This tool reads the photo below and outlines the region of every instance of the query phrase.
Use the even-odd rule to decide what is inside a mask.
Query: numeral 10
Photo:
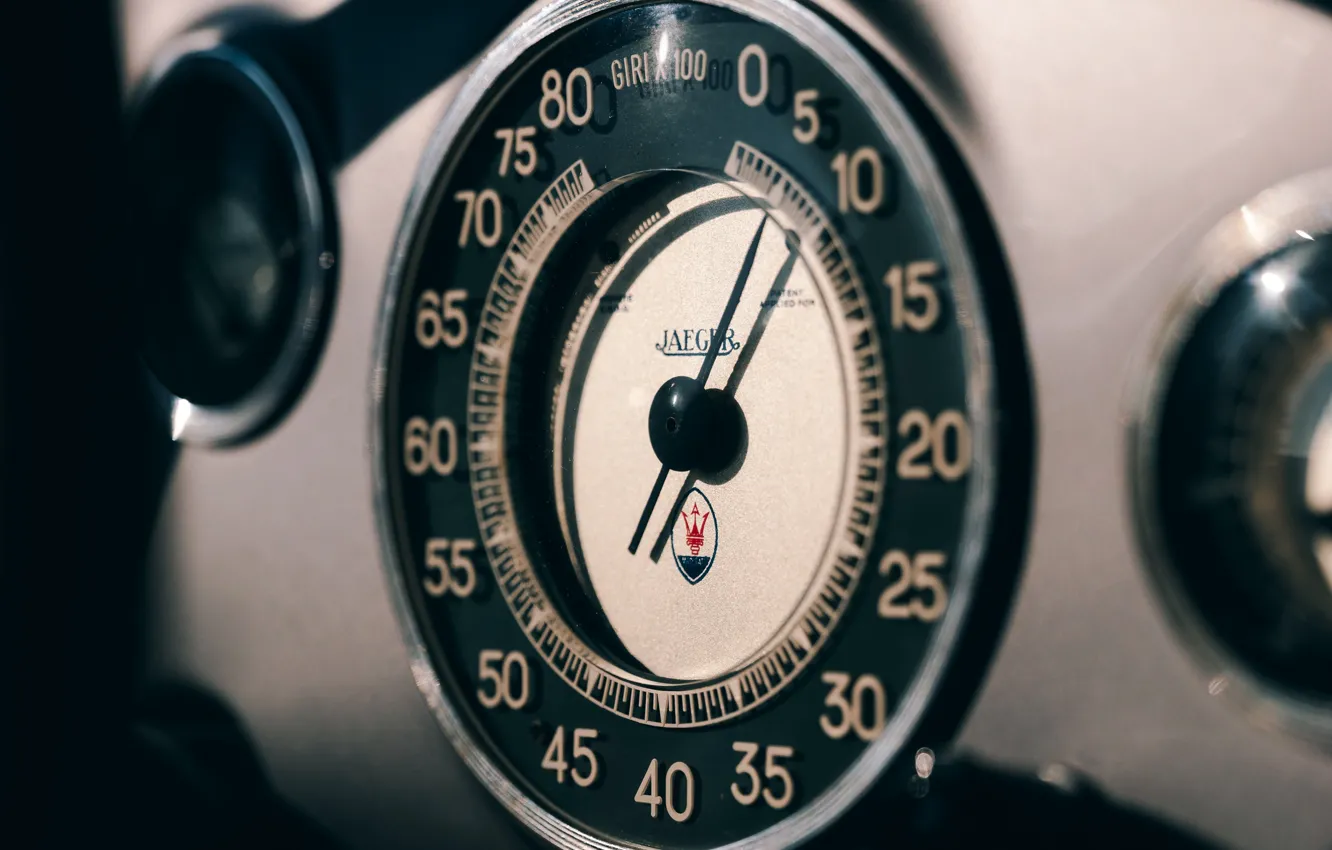
[[[875,212],[883,202],[885,193],[885,179],[883,163],[879,152],[872,147],[864,146],[849,154],[842,150],[833,159],[831,166],[837,177],[838,210],[844,214],[851,210],[867,215]]]

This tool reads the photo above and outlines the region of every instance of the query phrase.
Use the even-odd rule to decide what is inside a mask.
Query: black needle
[[[723,391],[732,396],[736,393],[738,386],[755,354],[758,344],[767,328],[773,310],[779,299],[781,291],[786,287],[799,256],[799,238],[793,233],[787,233],[788,257],[774,279],[774,283],[761,303],[758,315],[746,338],[742,348],[737,357],[736,363]]]
[[[629,545],[628,550],[631,555],[636,553],[644,534],[652,512],[659,497],[670,470],[667,465],[663,464],[656,479]]]
[[[733,397],[738,389],[738,385],[754,356],[758,343],[767,327],[773,308],[777,302],[781,291],[786,287],[799,255],[799,244],[794,234],[788,233],[787,243],[789,252],[787,259],[779,271],[771,288],[761,303],[757,318],[737,356],[735,365],[722,392]],[[680,510],[689,491],[696,483],[696,476],[690,474],[684,483],[676,498],[674,507],[650,551],[650,558],[654,563],[659,560],[669,538],[675,512]]]
[[[733,288],[718,325],[713,333],[709,350],[696,379],[699,385],[705,385],[716,359],[742,295],[756,257],[757,252],[768,216],[764,213],[746,254],[737,280]]]
[[[705,385],[720,350],[753,266],[768,216],[764,212],[757,230],[747,251],[736,282],[731,292],[718,325],[713,331],[709,349],[695,381],[700,389]],[[636,553],[670,470],[669,465],[663,463],[637,525],[628,547],[630,555]]]

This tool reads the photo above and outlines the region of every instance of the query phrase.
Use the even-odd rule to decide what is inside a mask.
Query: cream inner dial
[[[697,377],[711,328],[717,325],[764,212],[755,207],[731,208],[660,245],[652,241],[667,220],[654,223],[630,248],[598,290],[625,293],[595,340],[573,335],[587,368],[581,388],[563,386],[556,399],[557,433],[572,434],[572,446],[557,443],[556,491],[567,547],[619,640],[642,666],[664,680],[700,681],[726,674],[750,660],[781,632],[821,572],[841,511],[848,471],[850,393],[843,357],[825,292],[800,256],[793,257],[782,228],[769,219],[721,356],[717,357],[706,386],[726,388],[738,364],[749,358],[733,390],[748,427],[740,465],[711,480],[671,471],[635,555],[627,548],[661,466],[648,436],[648,409],[659,386],[674,376]],[[720,183],[690,192],[670,204],[671,214],[737,193]],[[635,250],[656,252],[633,280],[616,279]],[[714,557],[700,578],[690,579],[676,557]],[[766,299],[776,299],[751,357],[745,352]],[[692,555],[688,536],[701,526],[702,546]],[[705,499],[692,492],[676,510],[679,494],[696,487]],[[774,291],[784,267],[790,269],[783,284]],[[696,575],[702,561],[689,562]]]

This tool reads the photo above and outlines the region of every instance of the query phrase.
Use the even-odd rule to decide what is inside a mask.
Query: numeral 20
[[[971,435],[965,418],[958,410],[946,410],[933,419],[923,410],[911,409],[904,413],[898,424],[897,433],[908,441],[898,458],[897,475],[904,479],[926,479],[937,476],[947,481],[957,481],[968,471],[971,461]]]

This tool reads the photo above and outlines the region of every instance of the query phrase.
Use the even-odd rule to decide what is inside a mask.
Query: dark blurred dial
[[[1175,361],[1163,400],[1154,466],[1162,539],[1182,589],[1196,607],[1208,632],[1261,677],[1303,700],[1332,705],[1332,453],[1332,238],[1308,233],[1246,268],[1201,311]]]

